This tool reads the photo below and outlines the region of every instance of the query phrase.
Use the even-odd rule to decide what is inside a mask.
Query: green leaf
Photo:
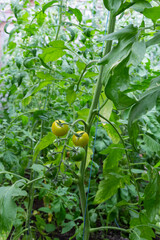
[[[155,219],[156,214],[160,215],[159,214],[160,208],[160,187],[159,189],[160,181],[160,176],[158,172],[158,170],[155,176],[151,181],[146,187],[144,193],[144,207],[146,211],[147,215],[149,218],[152,223]]]
[[[84,78],[90,78],[94,77],[98,75],[98,73],[92,72],[87,72],[84,76]]]
[[[73,8],[69,7],[69,11],[73,13],[79,22],[80,24],[82,20],[82,14],[80,10],[76,8]]]
[[[15,197],[24,196],[26,197],[28,193],[20,188],[21,187],[25,185],[25,181],[23,180],[18,180],[20,181],[16,181],[12,186],[2,187],[0,187],[0,207],[1,205],[0,212],[0,234],[4,231],[9,231],[14,222],[16,218],[17,210],[17,206],[15,202],[16,201]]]
[[[70,32],[70,40],[67,42],[71,42],[75,39],[76,35],[75,32],[72,28],[68,27],[66,27],[66,30]]]
[[[118,188],[119,188],[120,183],[120,179],[117,178],[113,175],[108,175],[107,179],[101,181],[98,187],[98,191],[97,192],[93,203],[95,204],[99,204],[105,201],[110,198],[116,193]]]
[[[155,235],[152,229],[149,225],[149,221],[148,217],[143,214],[139,214],[138,218],[132,218],[130,223],[130,227],[133,231],[132,235],[131,233],[130,235],[130,239],[133,240],[151,240],[155,238]]]
[[[131,52],[128,63],[127,62],[127,66],[129,66],[131,64],[135,66],[136,66],[143,60],[146,50],[146,46],[144,41],[138,42],[139,41],[135,42],[132,46]]]
[[[76,63],[77,66],[80,71],[81,71],[85,68],[86,64],[85,63],[78,60]]]
[[[39,55],[40,57],[41,58],[42,58],[45,63],[52,61],[55,61],[64,55],[65,55],[65,51],[64,51],[60,49],[55,50],[55,48],[50,47],[48,48],[43,49],[43,53]]]
[[[34,67],[35,63],[40,60],[38,59],[40,58],[35,57],[29,57],[25,59],[23,63],[23,64],[26,68],[30,68]]]
[[[54,80],[54,77],[48,73],[44,72],[40,71],[42,72],[37,72],[37,77],[40,77],[38,78],[49,80],[49,81]]]
[[[159,18],[160,20],[160,6],[157,7],[147,8],[144,9],[143,14],[144,16],[150,19],[155,23]]]
[[[6,163],[10,165],[15,164],[19,163],[18,162],[18,159],[16,155],[12,152],[9,150],[8,150],[4,152],[3,158]]]
[[[137,34],[137,28],[132,25],[134,24],[131,24],[115,32],[108,34],[104,37],[103,36],[103,40],[121,40],[127,36],[128,37],[135,36],[133,35]],[[102,41],[102,39],[98,40],[101,41]]]
[[[113,106],[113,102],[110,100],[106,101],[108,102],[103,106],[104,107],[100,109],[100,114],[104,116],[109,120],[112,112]],[[103,104],[104,100],[100,97],[99,102],[100,100],[100,104]],[[103,123],[104,121],[104,120],[100,118]],[[105,97],[105,94],[103,93],[104,96],[102,97]]]
[[[56,228],[55,225],[51,224],[46,224],[45,229],[47,233],[49,233],[54,232]]]
[[[136,140],[138,135],[138,127],[136,123],[136,122],[141,116],[145,114],[155,106],[158,98],[160,95],[160,85],[159,87],[160,78],[158,77],[151,81],[151,84],[148,90],[144,92],[144,93],[141,98],[136,104],[132,106],[129,116],[128,125],[128,129],[129,133],[132,143],[136,144]]]
[[[75,222],[73,221],[71,221],[67,223],[63,223],[62,233],[61,231],[62,234],[69,232],[72,228],[76,226]]]
[[[40,82],[41,83],[37,84],[31,88],[27,94],[25,96],[22,101],[22,104],[25,106],[30,103],[30,101],[31,99],[29,98],[38,92],[43,88],[48,85],[53,83],[53,81],[49,80],[46,81]],[[28,101],[29,99],[29,103]]]
[[[145,134],[144,133],[143,140],[144,138],[144,142],[148,149],[152,152],[154,152],[158,154],[160,153],[160,144],[151,137]]]
[[[74,90],[74,85],[73,85],[69,87],[66,92],[66,99],[67,101],[71,106],[72,102],[73,104],[76,99],[76,92]]]
[[[55,1],[51,1],[47,3],[42,6],[42,12],[44,13],[46,10],[47,9],[53,5],[54,3],[58,3],[58,1],[53,0]]]
[[[52,213],[53,211],[48,207],[42,207],[37,210],[45,213]]]
[[[104,160],[103,165],[103,175],[106,176],[107,176],[108,172],[108,169],[112,169],[113,168],[118,167],[119,161],[123,159],[122,158],[124,154],[124,148],[122,144],[111,144],[107,149],[102,151],[101,154],[108,154],[107,158]]]
[[[129,115],[129,126],[136,121],[143,115],[153,108],[155,106],[158,96],[159,98],[160,92],[160,87],[158,86],[156,87],[154,87],[146,91],[144,95],[132,108]]]
[[[52,61],[55,61],[64,55],[66,52],[62,50],[69,49],[65,46],[64,41],[60,40],[54,40],[56,41],[52,41],[48,44],[51,46],[47,48],[43,48],[43,53],[41,54],[39,54],[39,56],[44,62],[45,63]]]
[[[89,108],[85,108],[83,109],[78,111],[78,118],[83,119],[85,121],[86,121],[89,113]]]
[[[118,134],[110,124],[105,124],[104,127],[105,128],[108,135],[111,139],[114,144],[115,144],[119,143],[120,139],[119,135]],[[118,127],[116,126],[115,126],[116,128]]]
[[[141,12],[143,12],[145,8],[150,8],[153,6],[147,1],[143,0],[140,0],[136,1],[136,2],[132,7],[135,11],[143,13]]]
[[[160,42],[160,31],[159,31],[153,35],[155,36],[146,42],[146,47],[148,47],[152,45],[159,44]]]
[[[42,11],[38,13],[36,19],[37,17],[37,22],[39,26],[42,26],[47,15],[43,12]]]
[[[53,142],[55,139],[56,138],[54,134],[50,132],[50,134],[49,132],[46,136],[41,139],[41,140],[36,146],[34,150],[33,158],[33,162],[35,161],[40,151],[44,149],[50,145],[54,143]]]
[[[55,49],[55,51],[58,50],[64,49],[68,49],[65,45],[64,41],[62,40],[53,40],[55,41],[52,41],[48,44],[51,46],[53,46],[51,47]]]
[[[135,2],[124,2],[123,5],[122,3],[120,7],[116,13],[116,15],[118,15],[122,13],[127,9],[131,7],[134,3]]]
[[[131,50],[132,44],[134,43],[137,32],[137,28],[133,27],[133,25],[130,25],[129,31],[132,30],[131,33],[131,34],[118,33],[118,35],[114,35],[114,37],[119,38],[118,44],[112,48],[113,49],[98,62],[99,65],[103,65],[107,64],[107,68],[110,69],[117,63],[128,56]],[[112,36],[109,37],[113,37],[113,34]]]
[[[112,13],[116,13],[121,5],[121,0],[103,0],[104,6],[105,6],[107,10],[111,11]]]
[[[132,98],[130,98],[126,93],[125,95],[124,90],[127,90],[129,83],[130,80],[129,75],[129,68],[125,66],[129,58],[125,59],[113,69],[112,73],[105,88],[105,93],[107,97],[108,98],[113,101],[113,102],[117,109],[124,109],[129,107],[134,104],[135,104],[136,100]]]
[[[39,164],[34,164],[31,166],[31,170],[32,169],[37,172],[39,173],[45,170],[45,167],[43,165]]]

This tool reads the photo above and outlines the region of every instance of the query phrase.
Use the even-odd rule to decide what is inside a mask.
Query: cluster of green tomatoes
[[[72,138],[73,143],[76,147],[73,148],[72,151],[68,152],[70,158],[74,161],[82,161],[85,157],[85,151],[84,147],[88,144],[89,140],[89,138],[88,134],[84,131],[79,131],[75,133]],[[52,130],[53,134],[57,136],[57,137],[61,137],[66,135],[67,134],[69,130],[69,126],[68,125],[65,121],[61,120],[55,120],[52,125]]]

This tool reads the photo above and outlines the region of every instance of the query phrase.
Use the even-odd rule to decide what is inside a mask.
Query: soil
[[[106,232],[98,231],[100,232],[93,233],[90,235],[90,239],[88,240],[129,240],[129,238],[127,238],[121,237],[120,233],[118,232],[116,233],[113,231],[108,232],[108,234],[104,233]],[[61,233],[60,235],[58,234],[54,235],[54,237],[59,239],[60,240],[67,240],[72,236],[74,235],[74,231],[73,234],[71,230],[70,232],[67,233],[62,235]],[[74,240],[76,240],[76,238],[71,239]]]

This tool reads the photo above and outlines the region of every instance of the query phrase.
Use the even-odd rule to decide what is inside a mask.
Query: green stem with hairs
[[[78,184],[80,196],[82,212],[83,213],[83,217],[85,217],[84,234],[84,240],[89,240],[90,230],[90,223],[89,219],[88,208],[86,205],[86,197],[84,181],[85,171],[86,161],[86,157],[85,160],[81,162],[81,164],[79,174],[80,175],[79,178]],[[89,113],[86,126],[85,127],[85,131],[89,134],[92,123],[95,116],[99,98],[102,90],[102,84],[103,86],[102,79],[104,67],[103,64],[100,68],[99,75],[96,85],[96,87],[92,102]],[[109,26],[108,30],[108,34],[114,32],[116,18],[110,14]],[[110,52],[112,44],[112,41],[107,41],[106,44],[104,52],[104,56],[105,55]],[[87,152],[87,146],[86,148],[86,154]]]

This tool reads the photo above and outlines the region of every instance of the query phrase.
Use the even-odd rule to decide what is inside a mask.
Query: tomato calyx
[[[61,127],[65,126],[63,125],[67,125],[69,124],[65,123],[58,119],[57,122],[57,124]]]

